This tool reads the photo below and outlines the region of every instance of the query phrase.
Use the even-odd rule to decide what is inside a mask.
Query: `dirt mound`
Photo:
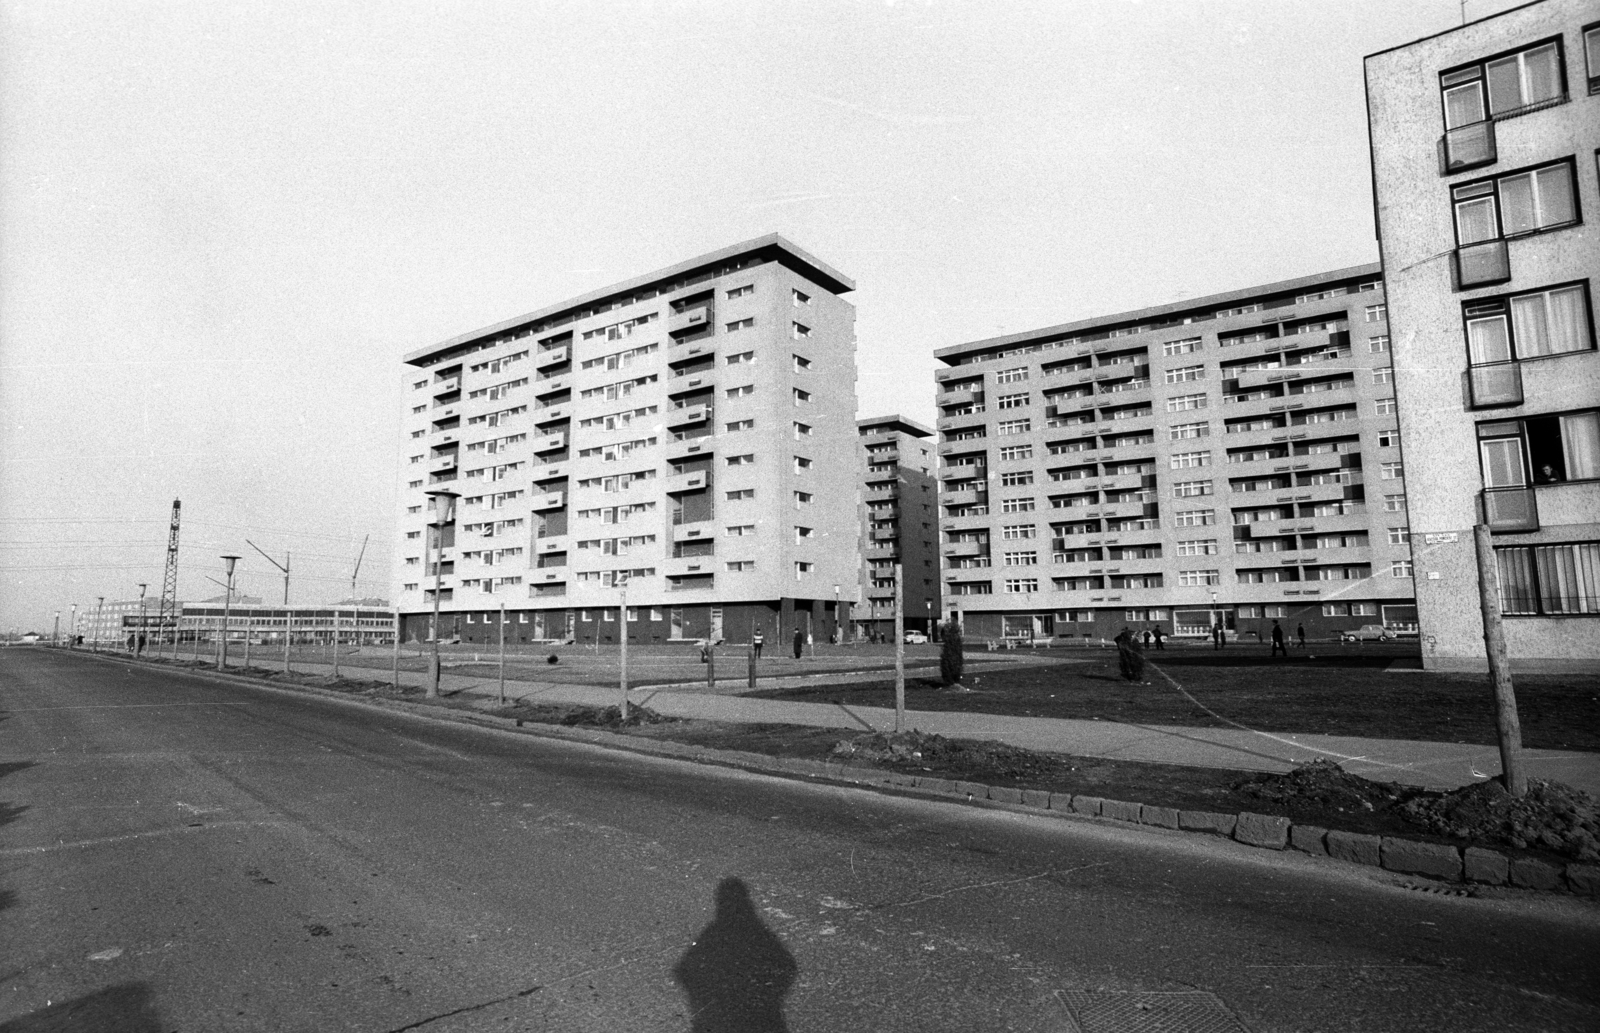
[[[1562,783],[1531,779],[1525,797],[1513,798],[1497,778],[1442,795],[1421,797],[1403,803],[1399,810],[1412,821],[1436,834],[1514,847],[1543,849],[1582,861],[1600,861],[1600,817],[1594,797]]]
[[[679,719],[660,714],[644,706],[630,705],[627,721],[622,720],[620,706],[609,706],[604,708],[588,707],[575,707],[560,718],[559,724],[566,726],[617,728],[674,722]]]
[[[1380,783],[1348,773],[1330,760],[1317,760],[1286,773],[1256,775],[1233,784],[1232,788],[1246,795],[1294,807],[1327,809],[1337,813],[1360,814],[1386,810],[1419,791],[1405,788],[1392,783]]]
[[[1051,760],[1026,749],[991,740],[953,740],[937,735],[913,731],[902,733],[871,733],[838,742],[832,750],[833,756],[862,760],[876,764],[932,770],[936,768],[959,767],[976,777],[983,776],[1020,778],[1049,771],[1053,766]]]

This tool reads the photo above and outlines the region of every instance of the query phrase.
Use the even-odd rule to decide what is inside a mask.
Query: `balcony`
[[[983,438],[973,438],[963,440],[942,442],[938,444],[937,449],[940,456],[981,452],[986,449],[988,442]]]
[[[1471,408],[1478,409],[1521,405],[1524,400],[1521,366],[1519,362],[1513,360],[1502,362],[1479,364],[1468,367]]]
[[[714,372],[710,369],[703,369],[690,374],[676,375],[668,382],[667,388],[669,397],[713,386],[716,382]]]
[[[665,426],[669,429],[701,423],[712,418],[713,410],[710,405],[700,404],[669,411],[666,416]]]
[[[1485,488],[1481,494],[1481,510],[1483,519],[1493,533],[1504,533],[1537,531],[1540,527],[1538,507],[1534,490],[1529,485],[1499,488]]]
[[[977,412],[939,417],[936,422],[936,430],[943,431],[981,426],[985,423],[985,413],[980,408]]]
[[[461,387],[461,383],[459,374],[438,380],[433,386],[434,395],[440,395],[459,391]]]
[[[670,334],[676,335],[708,328],[712,320],[712,307],[709,300],[703,303],[696,304],[679,311],[674,311],[669,314],[667,329]]]
[[[940,494],[939,502],[946,506],[962,506],[974,504],[986,500],[987,492],[981,492],[975,489],[954,491],[948,490]]]
[[[894,487],[874,488],[864,491],[864,501],[869,503],[880,502],[891,502],[896,500],[899,496],[898,488]]]
[[[1511,278],[1507,240],[1496,239],[1462,246],[1455,250],[1455,260],[1457,279],[1457,289],[1466,289],[1508,282]]]
[[[669,579],[680,578],[688,576],[703,576],[713,574],[716,568],[716,560],[713,555],[682,558],[667,558],[661,561],[661,573]],[[687,586],[685,587],[712,587],[708,584]],[[669,585],[669,589],[675,586]]]
[[[568,362],[570,358],[570,349],[565,346],[554,348],[537,352],[533,357],[535,368],[540,369],[550,368]]]
[[[709,515],[682,523],[682,512],[674,512],[672,538],[673,542],[696,541],[714,541],[716,527],[714,519]]]
[[[870,533],[870,540],[874,542],[898,542],[900,535],[898,527],[888,527],[884,528],[874,528]]]
[[[665,480],[664,491],[668,494],[679,494],[703,490],[708,486],[709,478],[707,471],[701,470],[668,476]]]
[[[669,461],[676,461],[699,456],[715,456],[717,440],[713,435],[708,434],[697,437],[685,438],[667,443],[664,449],[664,457]]]
[[[535,541],[535,555],[542,556],[568,552],[569,539],[566,535],[539,538]]]
[[[546,453],[561,450],[567,448],[567,436],[561,433],[542,436],[533,440],[531,444],[531,450],[536,454]]]
[[[565,391],[570,390],[571,382],[568,376],[563,375],[544,379],[535,382],[534,389],[535,396],[542,398]]]
[[[551,492],[532,496],[531,509],[536,512],[560,509],[566,507],[566,492]]]
[[[899,547],[895,542],[887,544],[870,544],[864,550],[864,557],[870,561],[887,561],[891,560],[898,561],[901,557]]]
[[[948,481],[958,481],[986,477],[986,469],[982,466],[970,463],[961,463],[946,466],[941,472],[941,479]]]
[[[534,418],[537,425],[543,425],[570,419],[572,412],[571,406],[566,404],[548,406],[534,410]]]
[[[952,407],[969,405],[977,402],[981,396],[981,392],[968,389],[947,391],[939,395],[936,404],[941,407]]]
[[[943,555],[948,558],[967,558],[987,555],[988,547],[986,543],[970,541],[962,541],[958,542],[947,542],[942,549]]]
[[[1491,119],[1448,130],[1443,137],[1444,171],[1446,175],[1493,163],[1497,160],[1497,148],[1495,124]]]
[[[567,576],[565,568],[558,568],[553,570],[545,569],[536,569],[530,572],[527,577],[528,582],[536,585],[540,584],[565,583]]]

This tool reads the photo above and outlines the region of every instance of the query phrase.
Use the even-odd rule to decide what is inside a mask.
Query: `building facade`
[[[406,355],[396,596],[407,639],[427,638],[436,582],[444,637],[488,635],[503,604],[524,641],[616,642],[625,626],[631,642],[748,638],[755,630],[785,640],[796,630],[824,641],[847,619],[859,573],[854,307],[843,298],[854,282],[775,234],[717,251]],[[429,492],[459,493],[453,507]]]
[[[941,349],[937,393],[946,607],[971,638],[1108,639],[1124,626],[1200,638],[1221,622],[1233,637],[1269,637],[1273,620],[1316,639],[1380,621],[1399,631],[1415,630],[1415,607],[1383,285],[1378,265],[1371,265]]]
[[[1600,239],[1586,220],[1600,209],[1600,9],[1590,0],[1543,0],[1366,58],[1366,73],[1376,216],[1390,302],[1402,436],[1408,473],[1424,663],[1431,669],[1483,669],[1486,665],[1473,527],[1483,521],[1492,531],[1507,644],[1514,659],[1552,663],[1593,662],[1600,654],[1600,355],[1596,350],[1592,299],[1600,269]]]
[[[932,635],[936,621],[942,616],[938,523],[937,470],[938,460],[933,429],[896,414],[857,421],[862,453],[863,510],[861,524],[863,564],[859,588],[863,601],[852,629],[857,639],[892,642],[894,629],[895,566],[902,567],[904,628]]]

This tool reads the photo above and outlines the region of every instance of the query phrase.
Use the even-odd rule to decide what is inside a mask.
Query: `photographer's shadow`
[[[716,889],[716,914],[674,966],[673,976],[688,997],[691,1033],[788,1033],[782,1010],[783,1000],[795,981],[798,965],[778,937],[765,926],[752,903],[748,887],[740,878],[725,878]]]

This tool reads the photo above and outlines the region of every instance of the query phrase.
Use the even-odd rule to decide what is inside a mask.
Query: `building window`
[[[1174,527],[1202,526],[1215,525],[1215,511],[1211,509],[1179,511],[1175,515]]]
[[[725,328],[726,332],[731,333],[754,327],[754,317],[748,317],[743,319],[738,320],[727,323]]]
[[[749,295],[754,292],[754,284],[747,284],[726,290],[726,296],[731,299]]]
[[[1214,539],[1178,541],[1177,545],[1177,556],[1214,555],[1218,553],[1218,542]]]
[[[1376,415],[1394,415],[1396,412],[1396,401],[1394,397],[1384,398],[1376,399],[1374,403],[1374,410]]]
[[[725,535],[733,537],[740,537],[754,535],[756,530],[755,525],[751,524],[743,525],[728,525],[725,529]]]
[[[795,405],[799,405],[810,402],[812,397],[810,392],[797,388],[793,390],[793,400]]]
[[[797,289],[791,289],[792,306],[797,307],[810,304],[811,300],[811,296]]]
[[[1030,512],[1035,510],[1035,500],[1031,498],[1014,498],[1002,500],[1001,507],[1001,513]]]
[[[1388,543],[1392,545],[1404,545],[1410,543],[1410,533],[1408,528],[1404,527],[1391,527],[1387,529]]]
[[[1389,335],[1375,335],[1369,339],[1369,351],[1372,353],[1387,353],[1390,349],[1390,339]]]
[[[1004,461],[1012,461],[1030,459],[1033,454],[1033,445],[1016,445],[1014,446],[1002,446],[999,450],[999,460]]]
[[[1005,566],[1030,566],[1038,564],[1038,555],[1036,551],[1019,551],[1017,552],[1007,552],[1003,554],[1003,562]]]
[[[408,488],[412,489],[419,488],[423,485],[423,480],[414,480],[409,482],[408,483]]]
[[[1216,569],[1198,569],[1194,570],[1179,570],[1178,575],[1178,584],[1182,587],[1188,587],[1214,585],[1220,584],[1220,572]]]
[[[1027,419],[1016,419],[1018,420],[1000,421],[996,426],[996,432],[998,436],[1016,435],[1031,432],[1031,421]]]
[[[740,432],[752,429],[754,425],[754,419],[746,419],[727,423],[726,432]]]
[[[1005,593],[1018,594],[1034,593],[1038,591],[1038,580],[1034,578],[1024,579],[1005,579],[1004,584]]]
[[[726,491],[725,497],[729,501],[753,500],[755,496],[755,490],[751,488]]]
[[[1165,371],[1164,382],[1170,384],[1199,380],[1205,378],[1205,365],[1192,365],[1194,366],[1176,367]]]
[[[1496,299],[1476,300],[1463,307],[1470,362],[1474,367],[1594,349],[1595,344],[1590,325],[1588,301],[1584,285],[1572,285]]]
[[[793,370],[798,373],[806,372],[811,369],[812,365],[810,360],[797,354],[792,354]]]
[[[757,568],[754,560],[743,560],[741,561],[730,561],[725,564],[725,570],[732,572],[744,572],[753,571]]]
[[[1407,559],[1392,561],[1390,565],[1390,573],[1393,578],[1413,578],[1413,565],[1411,560]]]
[[[812,426],[797,421],[793,423],[793,430],[795,439],[811,436],[813,430]]]
[[[1001,477],[1001,483],[1003,487],[1025,486],[1033,483],[1033,473],[1029,471],[1003,473]]]
[[[798,322],[792,322],[791,326],[792,332],[792,336],[797,339],[806,338],[810,337],[812,332],[810,327]]]
[[[740,454],[726,457],[725,461],[728,466],[750,465],[754,463],[755,459],[754,454]]]
[[[1388,431],[1380,432],[1378,436],[1378,445],[1381,447],[1398,447],[1400,443],[1400,436],[1398,430],[1390,430]]]
[[[1032,539],[1037,536],[1037,526],[1032,524],[1025,525],[1007,525],[1002,528],[1002,537],[1007,540]]]
[[[1386,319],[1386,304],[1378,304],[1376,305],[1366,306],[1364,310],[1364,321],[1368,323],[1378,322]]]
[[[1175,412],[1199,409],[1207,407],[1207,395],[1202,393],[1176,396],[1166,400],[1166,412]]]
[[[996,409],[1007,409],[1025,407],[1029,404],[1030,395],[1025,392],[1023,393],[999,396],[996,403]]]
[[[1585,542],[1544,546],[1496,548],[1502,611],[1509,615],[1563,615],[1600,613],[1600,543]]]
[[[1193,353],[1200,350],[1202,345],[1202,339],[1197,337],[1182,340],[1166,342],[1163,345],[1163,356],[1173,356]]]
[[[1442,73],[1440,78],[1447,129],[1457,129],[1488,120],[1503,118],[1565,98],[1566,94],[1559,39],[1542,43],[1518,52]]]
[[[813,528],[798,525],[794,527],[796,544],[800,544],[806,540],[813,538],[815,533]]]
[[[815,564],[809,561],[795,561],[794,568],[797,579],[803,576],[814,572]]]
[[[813,461],[809,458],[797,455],[793,457],[793,469],[797,473],[811,469],[813,465]]]
[[[1206,480],[1181,481],[1173,483],[1173,496],[1177,498],[1195,497],[1213,494],[1213,482],[1208,479]]]
[[[1592,95],[1600,92],[1600,23],[1584,28],[1584,45],[1587,69],[1588,93]]]
[[[1209,422],[1196,422],[1194,423],[1174,424],[1169,427],[1169,440],[1175,440],[1209,437]]]
[[[1578,211],[1574,188],[1573,163],[1569,160],[1454,187],[1452,191],[1458,244],[1462,247],[1477,243],[1553,229],[1578,222]]]
[[[1207,451],[1175,453],[1170,457],[1170,465],[1172,469],[1176,469],[1211,466],[1211,453]]]
[[[996,372],[996,382],[1000,384],[1027,381],[1029,374],[1028,367],[1018,367]]]
[[[1383,504],[1382,509],[1386,512],[1403,512],[1405,507],[1405,494],[1387,494],[1383,496]]]
[[[814,500],[814,494],[810,492],[798,491],[794,491],[793,494],[794,501],[797,508],[803,505],[810,505]]]
[[[1393,367],[1379,367],[1371,370],[1372,380],[1373,384],[1389,384],[1393,382]]]
[[[754,385],[744,385],[728,389],[725,393],[728,398],[734,398],[752,395],[754,391]]]
[[[1600,479],[1600,413],[1589,412],[1480,424],[1478,430],[1484,487],[1524,487],[1530,483],[1547,484],[1567,481]]]
[[[755,359],[755,354],[752,350],[744,352],[728,355],[725,360],[726,364],[730,366],[742,364],[753,363]]]

